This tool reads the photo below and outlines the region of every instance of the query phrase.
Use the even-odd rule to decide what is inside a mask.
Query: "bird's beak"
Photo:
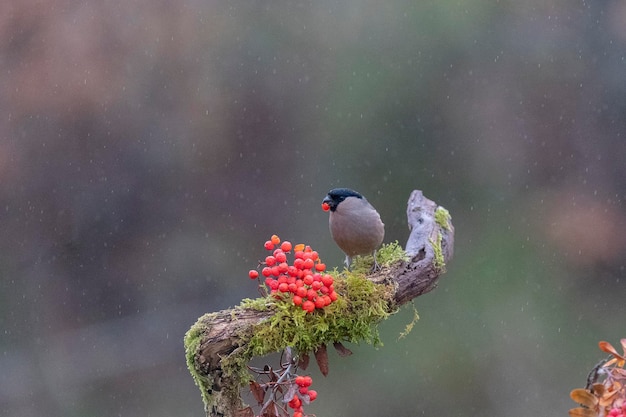
[[[332,200],[328,195],[323,199],[322,203],[325,203],[330,205],[330,204]]]

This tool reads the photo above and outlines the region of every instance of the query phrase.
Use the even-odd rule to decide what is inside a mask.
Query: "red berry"
[[[285,262],[283,262],[278,265],[279,271],[281,273],[286,273],[288,270],[289,265]]]
[[[317,392],[314,390],[310,390],[309,389],[308,394],[310,401],[314,401],[317,397]]]
[[[303,413],[300,411],[296,411],[295,413],[294,411],[293,417],[304,417]]]
[[[307,376],[297,376],[294,381],[299,387],[307,387],[311,385],[312,383],[312,379],[310,376],[306,375]]]
[[[281,249],[285,252],[290,252],[292,249],[292,244],[288,241],[284,241],[281,245]]]
[[[282,263],[286,262],[287,258],[285,253],[281,251],[275,254],[275,258],[277,262]]]
[[[301,406],[301,401],[299,397],[295,396],[294,396],[291,401],[290,400],[288,404],[291,408],[295,409]]]
[[[299,270],[305,269],[304,268],[304,260],[300,258],[296,258],[293,263],[293,266]]]
[[[303,281],[304,284],[307,285],[311,285],[314,281],[314,280],[313,276],[309,274],[309,275],[304,276]]]
[[[309,389],[307,386],[300,386],[299,391],[299,393],[303,395],[307,393]]]
[[[251,270],[250,269],[249,274],[250,279],[257,279],[259,276],[259,272],[256,270]]]
[[[264,245],[265,249],[269,250],[273,250],[274,249],[274,245],[271,241],[267,240],[269,241],[266,241]]]
[[[265,259],[265,264],[270,267],[276,264],[276,258],[273,256],[267,256]]]
[[[287,292],[288,290],[288,284],[285,282],[279,284],[278,289],[281,292]]]
[[[320,272],[325,270],[326,269],[326,265],[325,264],[320,262],[315,265],[315,269]]]
[[[323,204],[322,202],[322,207],[323,211],[328,211],[330,210],[330,206],[329,204],[324,202]]]
[[[314,266],[314,262],[312,259],[308,258],[309,259],[305,259],[303,265],[305,269],[312,269]]]
[[[312,289],[309,289],[307,292],[307,296],[306,296],[308,300],[313,301],[317,298],[317,294],[318,295],[316,291]]]
[[[293,303],[298,306],[302,304],[303,302],[303,301],[302,297],[298,296],[299,295],[294,295],[293,298]]]
[[[315,281],[311,284],[311,288],[316,291],[317,291],[324,285],[319,281]]]
[[[322,282],[325,286],[330,287],[334,282],[334,280],[332,276],[328,274],[326,274],[322,276]]]
[[[280,242],[280,238],[276,235],[272,235],[270,241],[271,239],[271,243],[275,244],[273,245],[278,245]]]
[[[338,299],[338,295],[335,291],[331,291],[328,295],[331,301],[336,301]]]
[[[308,312],[313,312],[315,309],[315,305],[312,301],[308,300],[306,301],[304,301],[302,305],[303,310],[307,311]]]
[[[306,297],[307,293],[308,290],[305,287],[301,286],[296,288],[296,295],[303,298]]]
[[[288,286],[289,293],[290,292],[295,294],[298,287],[297,286],[295,283],[289,283]]]
[[[326,304],[323,297],[319,297],[315,299],[314,303],[315,307],[321,309],[326,306]]]
[[[268,267],[264,267],[261,272],[263,276],[268,277],[272,275],[272,269]]]

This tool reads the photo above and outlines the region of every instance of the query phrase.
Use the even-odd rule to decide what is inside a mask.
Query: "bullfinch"
[[[329,191],[322,203],[322,207],[325,211],[329,211],[329,228],[333,239],[340,248],[346,255],[345,263],[349,267],[353,256],[374,254],[374,262],[373,269],[379,269],[375,256],[376,250],[382,243],[384,236],[384,225],[377,210],[359,193],[349,188],[337,188]]]

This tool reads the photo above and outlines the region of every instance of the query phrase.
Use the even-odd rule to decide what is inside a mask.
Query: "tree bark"
[[[249,407],[245,408],[239,395],[238,381],[224,372],[222,360],[244,348],[249,335],[253,328],[271,317],[273,313],[271,310],[262,311],[238,308],[203,315],[187,334],[185,340],[188,366],[202,392],[207,417],[227,416],[248,417],[254,414]],[[407,216],[410,233],[405,249],[409,259],[366,276],[366,278],[377,284],[393,284],[394,289],[388,301],[390,311],[435,288],[439,277],[445,270],[445,264],[452,258],[453,252],[454,230],[447,211],[422,195],[422,191],[416,190],[411,193],[407,208]]]

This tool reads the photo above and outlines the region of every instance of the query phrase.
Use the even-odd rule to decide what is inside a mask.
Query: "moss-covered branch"
[[[304,354],[329,343],[344,342],[356,342],[379,343],[376,325],[395,311],[401,305],[435,288],[437,280],[452,256],[454,232],[448,212],[423,196],[417,189],[410,196],[407,211],[410,234],[405,251],[396,244],[384,245],[378,252],[377,260],[383,269],[368,275],[371,259],[357,259],[352,271],[335,272],[335,289],[340,296],[338,301],[311,315],[283,300],[272,298],[245,300],[236,308],[206,314],[198,319],[185,336],[185,348],[188,367],[201,391],[207,417],[226,416],[252,416],[251,409],[245,407],[240,396],[240,390],[250,379],[246,366],[252,357],[278,352],[289,346]]]

